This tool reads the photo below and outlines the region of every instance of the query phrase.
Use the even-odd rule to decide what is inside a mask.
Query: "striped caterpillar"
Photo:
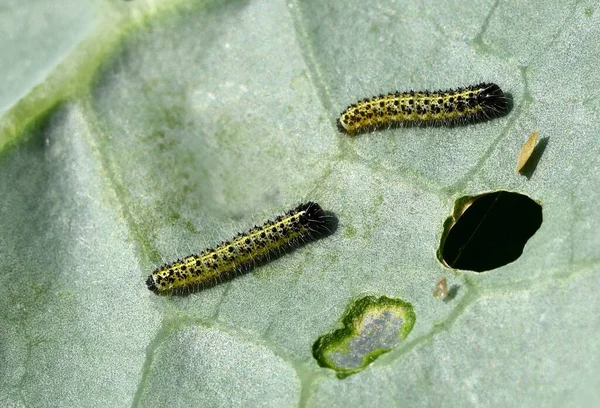
[[[491,83],[482,83],[478,85],[453,90],[414,92],[399,92],[367,98],[351,105],[342,112],[337,124],[340,131],[352,135],[369,130],[377,129],[399,124],[415,124],[419,125],[434,124],[450,125],[470,121],[479,121],[503,115],[508,109],[509,99],[503,92],[498,85]]]
[[[198,255],[191,255],[185,258],[158,268],[148,277],[146,282],[148,289],[158,294],[168,292],[179,292],[188,288],[210,286],[235,276],[237,272],[245,271],[267,260],[272,256],[294,247],[299,246],[302,242],[317,238],[330,230],[325,223],[328,216],[319,205],[313,202],[308,202],[260,226],[256,226],[246,232],[239,234],[230,241],[223,242],[214,248],[207,249]]]

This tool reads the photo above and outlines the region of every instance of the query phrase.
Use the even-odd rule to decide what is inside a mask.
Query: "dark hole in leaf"
[[[540,227],[542,222],[542,206],[525,195],[504,191],[500,191],[473,197],[468,200],[462,199],[458,201],[466,204],[466,208],[450,228],[442,242],[441,252],[444,263],[452,268],[482,272],[497,268],[514,261],[520,257],[526,243]]]

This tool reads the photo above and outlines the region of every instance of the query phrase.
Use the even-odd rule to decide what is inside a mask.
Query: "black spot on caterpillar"
[[[186,290],[212,286],[225,280],[230,279],[240,272],[244,272],[308,241],[316,239],[332,232],[336,226],[327,221],[333,217],[324,212],[318,204],[313,202],[308,202],[260,226],[255,226],[247,232],[240,233],[230,241],[223,242],[214,248],[208,249],[198,255],[191,255],[185,258],[158,268],[147,278],[146,282],[148,289],[156,293],[182,293]]]
[[[342,112],[337,124],[340,131],[352,135],[366,131],[401,124],[426,125],[449,125],[486,120],[506,114],[509,108],[510,98],[504,94],[498,85],[491,83],[482,83],[478,85],[453,90],[414,92],[399,92],[367,98],[351,105]]]

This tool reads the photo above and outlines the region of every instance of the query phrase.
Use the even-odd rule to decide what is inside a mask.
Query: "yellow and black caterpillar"
[[[351,105],[342,112],[337,124],[340,131],[352,135],[368,130],[372,130],[399,124],[444,124],[450,125],[467,121],[478,121],[500,116],[507,112],[509,99],[503,92],[498,85],[491,83],[482,83],[478,85],[453,90],[414,92],[397,92],[364,99]]]
[[[230,241],[223,242],[214,248],[208,249],[198,255],[192,255],[185,258],[158,268],[147,279],[146,283],[149,289],[155,293],[172,292],[177,292],[183,289],[209,286],[236,275],[236,273],[247,270],[286,249],[295,247],[305,241],[317,238],[328,231],[326,221],[328,217],[319,205],[313,202],[308,202],[260,226],[255,226],[247,232],[240,233]]]

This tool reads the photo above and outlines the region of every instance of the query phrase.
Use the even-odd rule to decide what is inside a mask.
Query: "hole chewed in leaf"
[[[483,272],[503,266],[514,261],[520,257],[527,242],[541,226],[542,220],[542,207],[534,200],[522,194],[505,191],[498,191],[471,197],[464,197],[456,201],[454,216],[447,220],[438,255],[439,259],[447,266],[457,269]]]
[[[385,297],[366,296],[351,304],[347,309],[342,320],[343,328],[334,331],[318,338],[313,347],[313,355],[320,366],[335,369],[340,379],[360,371],[366,367],[382,354],[387,353],[395,347],[410,333],[415,322],[416,317],[411,304],[402,300]]]

